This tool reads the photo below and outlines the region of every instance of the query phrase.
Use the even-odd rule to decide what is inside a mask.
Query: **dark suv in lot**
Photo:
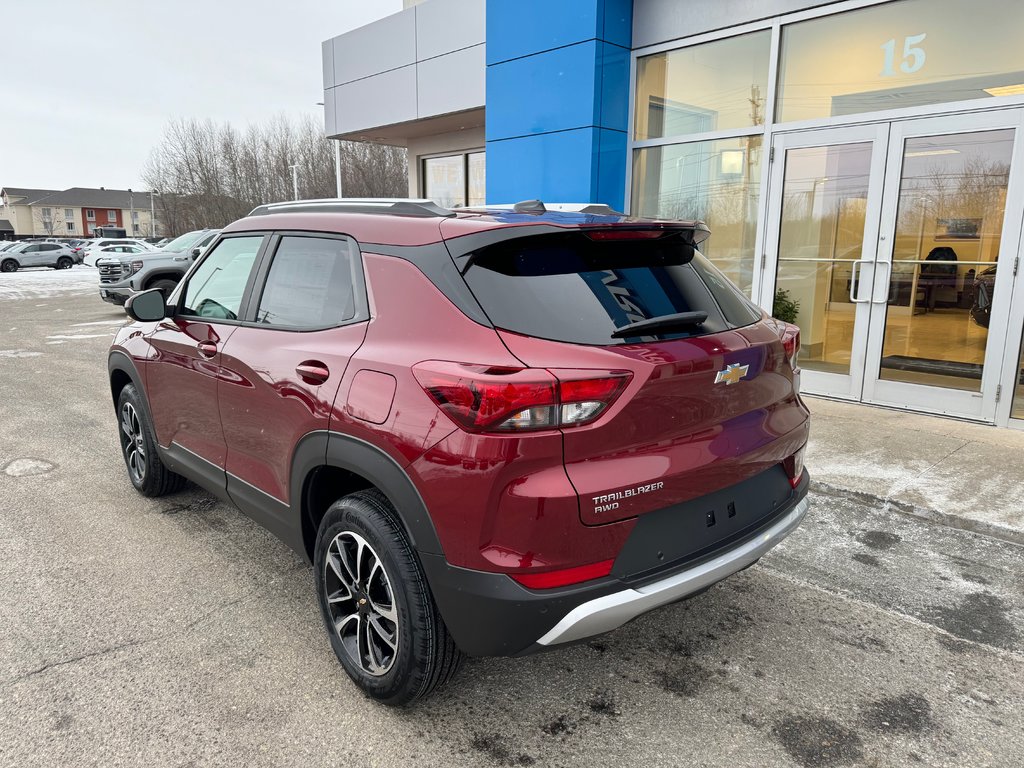
[[[188,478],[256,519],[312,562],[322,616],[334,653],[364,692],[388,704],[407,704],[453,677],[464,654],[516,656],[573,642],[616,628],[652,609],[693,595],[751,564],[796,528],[808,509],[803,454],[810,423],[798,391],[798,329],[764,315],[695,249],[710,233],[702,223],[633,219],[596,205],[559,213],[535,202],[508,208],[449,211],[424,201],[307,201],[264,206],[226,228],[167,298],[154,289],[128,299],[129,324],[116,335],[109,356],[110,383],[129,480],[143,495],[175,491]]]

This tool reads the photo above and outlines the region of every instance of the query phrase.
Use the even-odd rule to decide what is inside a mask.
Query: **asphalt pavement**
[[[366,765],[469,766],[1021,766],[1024,752],[1024,549],[1017,543],[895,511],[880,497],[819,483],[806,524],[762,562],[690,601],[662,609],[586,644],[523,659],[471,659],[451,686],[413,708],[395,711],[370,702],[352,686],[330,650],[317,610],[311,570],[299,557],[242,515],[193,488],[159,500],[137,496],[124,474],[105,369],[106,346],[124,312],[97,299],[90,273],[79,266],[68,274],[37,271],[13,292],[0,285],[0,751],[0,766]]]

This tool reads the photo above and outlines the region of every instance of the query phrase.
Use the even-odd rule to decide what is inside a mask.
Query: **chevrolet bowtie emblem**
[[[723,370],[717,372],[715,380],[715,384],[723,383],[730,385],[737,383],[749,372],[749,365],[730,364]]]

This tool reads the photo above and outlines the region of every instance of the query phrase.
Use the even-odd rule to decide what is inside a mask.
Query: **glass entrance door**
[[[1005,347],[1018,344],[1018,334],[1007,328],[1020,242],[1022,195],[1019,153],[1021,114],[1018,110],[892,123],[878,255],[868,338],[868,367],[862,399],[986,421],[994,421]]]
[[[1011,319],[1011,300],[1016,282],[1024,195],[1020,109],[779,135],[774,139],[761,301],[778,316],[801,326],[803,386],[809,392],[993,422],[1002,388],[1012,395],[1016,365],[1006,364],[1020,346],[1020,328]]]
[[[771,291],[761,299],[764,306],[772,306],[774,316],[801,326],[801,364],[805,391],[839,397],[859,399],[862,393],[870,309],[871,286],[875,270],[888,126],[865,126],[780,135],[774,140],[764,278],[761,283]]]

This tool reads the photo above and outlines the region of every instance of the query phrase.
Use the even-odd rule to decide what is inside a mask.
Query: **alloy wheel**
[[[146,460],[145,441],[141,423],[137,411],[130,402],[126,402],[122,405],[120,423],[122,435],[122,444],[128,469],[137,485],[145,479],[146,467]]]
[[[324,565],[325,596],[334,631],[351,659],[366,673],[373,676],[383,676],[393,667],[396,658],[399,640],[398,613],[390,580],[377,553],[363,537],[353,531],[343,531],[334,538],[328,548]]]

